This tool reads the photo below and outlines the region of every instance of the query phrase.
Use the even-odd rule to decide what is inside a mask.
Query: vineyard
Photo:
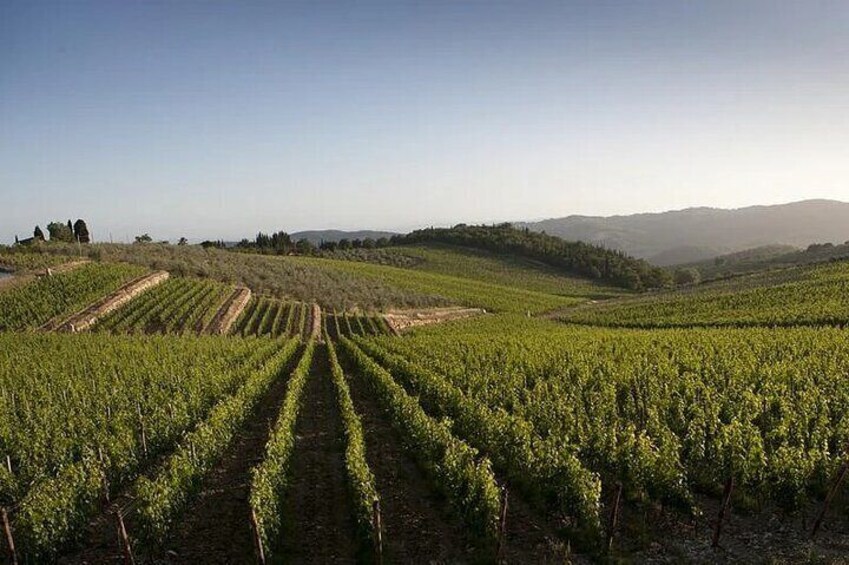
[[[588,303],[595,285],[571,287],[532,271],[519,287],[518,263],[498,276],[493,257],[482,255],[478,278],[464,278],[459,270],[467,253],[440,247],[432,251],[403,250],[433,263],[429,272],[353,261],[290,258],[316,269],[335,269],[426,293],[436,290],[465,306],[417,310],[327,309],[288,296],[283,299],[202,277],[173,275],[146,286],[77,334],[56,322],[100,304],[150,273],[125,263],[92,262],[0,290],[0,506],[6,514],[0,556],[25,562],[98,563],[133,559],[137,562],[476,562],[746,562],[763,560],[839,562],[849,551],[849,492],[839,484],[849,468],[849,343],[841,320],[846,267],[839,264],[764,274],[680,290]],[[225,330],[213,330],[224,311],[230,317]],[[578,288],[572,296],[558,295],[555,288]]]
[[[301,335],[306,335],[307,331],[310,313],[309,304],[294,302],[289,303],[266,297],[259,297],[252,299],[236,321],[231,331],[235,335],[250,336],[267,336],[278,337],[282,335],[296,336]]]
[[[654,328],[708,326],[717,327],[846,325],[849,320],[849,302],[845,299],[849,291],[849,262],[838,262],[833,264],[787,269],[701,285],[684,291],[659,293],[640,297],[580,306],[565,311],[557,317],[566,322],[617,327]]]
[[[207,280],[184,278],[173,278],[155,287],[98,322],[94,331],[118,333],[202,333],[233,288],[227,285]]]
[[[365,315],[333,312],[335,313],[325,315],[324,323],[327,331],[331,339],[337,339],[342,336],[349,337],[357,336],[386,335],[394,333],[383,316],[379,315]]]
[[[5,290],[0,294],[0,331],[31,329],[37,328],[55,318],[66,317],[83,308],[98,298],[115,290],[123,284],[144,273],[143,269],[131,265],[90,263],[68,272],[42,277],[29,284]]]

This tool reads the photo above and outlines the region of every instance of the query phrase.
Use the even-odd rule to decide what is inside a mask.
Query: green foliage
[[[659,328],[666,327],[717,326],[745,327],[752,326],[845,325],[849,320],[849,262],[840,262],[754,275],[700,285],[676,292],[666,292],[578,307],[563,312],[559,319],[569,322],[619,327]]]
[[[353,362],[413,454],[425,471],[445,494],[451,504],[473,532],[485,539],[496,538],[500,507],[499,490],[488,459],[480,456],[476,450],[454,436],[448,423],[430,418],[416,400],[394,381],[391,375],[377,364],[352,341],[343,337],[340,342],[346,354]]]
[[[77,219],[73,226],[73,232],[75,240],[81,243],[90,243],[91,239],[89,231],[87,225],[85,221],[81,219]]]
[[[44,253],[34,252],[31,247],[11,247],[3,250],[0,254],[0,266],[7,269],[17,272],[23,272],[34,271],[56,266],[74,260],[74,258],[69,256],[48,254]]]
[[[410,388],[455,418],[457,429],[470,438],[479,433],[478,445],[498,463],[495,445],[484,443],[483,430],[475,432],[472,419],[461,425],[461,394],[496,413],[502,411],[529,424],[538,436],[575,453],[581,464],[599,475],[604,483],[623,482],[627,496],[690,504],[688,492],[695,488],[714,489],[732,475],[741,492],[773,500],[790,510],[823,487],[845,456],[849,439],[849,391],[844,382],[849,370],[849,344],[843,330],[826,328],[673,330],[622,330],[559,326],[555,323],[522,318],[492,317],[417,331],[404,338],[367,338],[371,351],[388,350],[381,360],[409,380]]]
[[[404,236],[393,237],[392,242],[398,244],[436,242],[484,249],[502,253],[511,253],[540,261],[573,274],[600,280],[629,289],[659,288],[669,284],[670,278],[667,272],[644,261],[635,259],[622,252],[612,250],[578,241],[572,242],[553,236],[524,229],[518,229],[509,224],[469,226],[462,224],[449,228],[432,228],[414,231]]]
[[[388,335],[392,333],[391,329],[384,318],[379,314],[367,315],[334,312],[331,314],[324,314],[324,321],[330,338],[335,339],[342,335],[347,337],[373,335]]]
[[[30,283],[0,292],[0,330],[16,330],[37,328],[55,317],[70,315],[116,289],[130,280],[143,274],[144,270],[135,266],[123,264],[103,264],[93,263],[78,267],[69,272],[42,277]]]
[[[694,268],[679,268],[673,273],[673,278],[676,285],[684,285],[695,284],[700,281],[700,274],[698,270]]]
[[[289,379],[286,395],[279,415],[267,444],[264,459],[252,472],[250,495],[250,505],[256,517],[258,534],[267,553],[272,554],[277,545],[276,541],[280,533],[283,497],[289,484],[289,476],[292,454],[295,442],[295,425],[301,406],[301,398],[306,381],[309,377],[315,346],[315,341],[309,341],[299,362]]]
[[[276,349],[271,341],[212,338],[126,337],[91,334],[25,334],[1,333],[0,338],[0,459],[10,456],[12,474],[3,466],[0,475],[0,504],[14,506],[13,526],[23,552],[37,557],[57,550],[61,544],[77,535],[98,505],[105,483],[116,489],[134,479],[141,468],[170,450],[180,436],[204,416],[218,399],[230,394],[240,386],[248,372],[262,363]]]
[[[329,337],[325,334],[331,370],[331,376],[335,386],[338,404],[342,418],[346,438],[345,465],[349,485],[354,502],[357,525],[364,542],[369,542],[373,533],[372,506],[378,497],[375,480],[366,460],[366,446],[361,421],[355,410],[347,381],[338,360],[334,346]]]
[[[440,416],[451,418],[455,432],[486,454],[514,483],[518,485],[533,499],[542,499],[544,505],[558,512],[577,518],[580,529],[591,538],[597,538],[601,530],[600,517],[601,484],[597,476],[582,465],[576,455],[576,449],[552,438],[543,439],[528,422],[501,409],[494,409],[468,396],[444,378],[380,347],[364,339],[357,339],[357,343],[395,376],[413,394],[420,397],[424,404]]]
[[[326,258],[366,262],[475,280],[487,283],[562,296],[580,298],[604,298],[624,294],[622,289],[603,285],[589,279],[569,275],[562,270],[524,257],[490,252],[480,249],[474,249],[435,243],[429,243],[382,249],[357,249],[324,254]]]
[[[285,302],[264,296],[254,296],[232,326],[231,330],[232,334],[247,336],[249,335],[277,337],[281,335],[288,335],[292,336],[299,335],[301,329],[297,324],[301,317],[305,315],[309,305],[295,302]]]
[[[51,242],[74,242],[74,233],[69,221],[67,224],[59,221],[53,221],[48,224],[47,228]]]
[[[133,245],[100,243],[83,247],[83,252],[102,261],[132,263],[158,270],[166,270],[177,276],[194,276],[247,286],[255,293],[290,301],[317,303],[324,309],[346,310],[358,307],[368,310],[380,310],[392,307],[420,307],[444,305],[446,299],[405,289],[369,276],[362,276],[337,268],[330,262],[305,262],[296,257],[273,256],[225,251],[214,247],[166,245],[160,244]],[[78,251],[76,246],[57,245],[49,247],[48,252],[75,255]]]
[[[233,288],[228,285],[209,280],[173,277],[147,291],[141,295],[99,321],[95,327],[95,331],[109,331],[113,333],[201,333],[211,320]]]
[[[489,311],[504,312],[540,312],[583,302],[585,298],[572,298],[488,283],[477,280],[360,262],[298,257],[294,257],[290,260],[306,266],[331,270],[373,280],[417,293],[442,297],[433,305],[458,304],[483,308]]]
[[[297,348],[298,340],[291,340],[259,369],[250,375],[245,383],[234,395],[223,400],[214,407],[205,421],[183,438],[178,449],[167,460],[162,471],[152,480],[145,477],[140,478],[137,485],[138,514],[144,536],[150,542],[156,544],[163,542],[176,517],[186,506],[201,485],[202,480],[214,466],[232,442],[236,433],[251,415],[255,406],[274,381],[280,377],[282,371]]]

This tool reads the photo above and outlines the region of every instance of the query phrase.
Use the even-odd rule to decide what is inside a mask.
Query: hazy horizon
[[[0,239],[6,243],[49,221],[86,218],[96,239],[123,241],[145,231],[157,239],[248,238],[258,230],[365,229],[403,231],[429,225],[552,218],[576,214],[603,216],[699,207],[735,208],[820,198],[849,201],[849,4],[767,1],[683,3],[669,1],[493,3],[262,3],[10,2],[0,4]]]

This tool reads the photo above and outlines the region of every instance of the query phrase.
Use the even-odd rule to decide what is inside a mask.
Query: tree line
[[[78,219],[73,224],[70,219],[65,223],[58,221],[53,221],[47,224],[46,228],[49,236],[49,241],[75,243],[91,243],[91,236],[87,224],[83,219]],[[15,236],[15,243],[20,245],[48,241],[45,236],[44,232],[38,224],[34,229],[32,237],[22,240]]]
[[[358,239],[350,239],[344,238],[337,241],[322,241],[317,245],[305,238],[294,241],[286,231],[279,231],[271,234],[259,232],[253,240],[243,239],[234,247],[237,251],[260,252],[258,253],[285,255],[291,254],[304,255],[312,255],[322,251],[332,252],[337,250],[360,249],[374,249],[380,247],[387,247],[393,244],[391,239],[384,237],[377,239],[370,238]],[[217,242],[204,242],[206,247],[225,247]]]

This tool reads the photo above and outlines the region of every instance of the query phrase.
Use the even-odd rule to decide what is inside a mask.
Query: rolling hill
[[[808,200],[787,204],[767,206],[755,206],[737,209],[721,209],[702,207],[675,211],[606,217],[572,216],[515,224],[537,231],[541,231],[570,240],[578,240],[613,248],[662,266],[703,261],[717,256],[762,246],[777,244],[805,247],[812,243],[842,243],[849,239],[849,203],[830,200]]]

